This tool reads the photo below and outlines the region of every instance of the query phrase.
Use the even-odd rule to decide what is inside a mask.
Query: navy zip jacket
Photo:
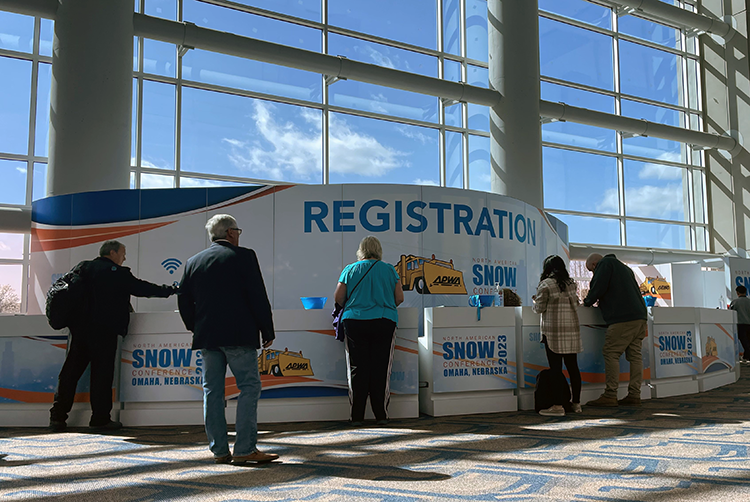
[[[602,315],[607,325],[631,321],[647,319],[647,310],[633,271],[626,265],[617,259],[614,254],[608,254],[601,259],[594,271],[588,294],[584,301],[585,306],[590,307],[598,300]]]
[[[188,260],[182,280],[178,300],[180,314],[187,329],[194,333],[192,349],[214,349],[220,347],[243,346],[257,349],[261,347],[261,335],[264,342],[275,339],[272,312],[256,254],[252,249],[235,246],[223,240],[214,243],[207,249],[195,255]]]

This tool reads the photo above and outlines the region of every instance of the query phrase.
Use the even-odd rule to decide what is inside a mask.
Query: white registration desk
[[[439,307],[426,309],[400,309],[395,355],[392,369],[390,415],[395,418],[417,417],[421,412],[436,416],[532,409],[535,378],[540,370],[547,367],[546,355],[540,343],[539,319],[528,307],[491,307],[482,309],[479,322],[476,308]],[[122,342],[115,381],[113,417],[128,425],[202,424],[201,362],[199,351],[190,351],[191,335],[185,331],[177,312],[132,314],[130,334]],[[260,423],[317,420],[347,420],[349,412],[344,345],[334,339],[328,310],[279,310],[274,312],[277,338],[270,351],[259,354],[263,390],[259,406]],[[647,399],[702,392],[737,381],[739,373],[735,312],[723,310],[651,307],[648,334],[643,351],[644,373],[641,397]],[[44,316],[0,316],[0,424],[8,426],[46,426],[68,335],[49,329]],[[579,314],[584,351],[577,357],[583,380],[582,402],[596,398],[604,389],[604,363],[601,353],[606,328],[597,309],[581,308]],[[86,425],[90,416],[87,377],[83,376],[69,424],[75,426]],[[238,389],[229,371],[226,385],[228,422],[233,423]],[[620,362],[620,398],[626,394],[630,367],[623,356]],[[424,315],[424,336],[418,338],[419,316]]]
[[[349,411],[344,344],[335,340],[331,325],[330,311],[325,310],[274,310],[276,340],[270,350],[259,354],[263,391],[259,405],[259,423],[348,419]],[[122,342],[115,380],[113,417],[128,425],[202,424],[202,392],[200,382],[202,362],[199,352],[190,350],[192,335],[186,332],[177,312],[132,314],[129,334]],[[0,424],[11,426],[47,426],[58,374],[64,360],[67,335],[49,328],[43,316],[1,316],[0,325]],[[417,417],[419,413],[418,398],[418,310],[401,308],[390,386],[392,392],[389,413],[392,418]],[[79,385],[77,401],[67,423],[72,426],[86,425],[90,416],[85,375]],[[238,390],[229,371],[226,386],[228,423],[234,423]]]

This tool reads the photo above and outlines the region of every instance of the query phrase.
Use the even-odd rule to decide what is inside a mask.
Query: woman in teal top
[[[352,425],[362,425],[368,395],[378,425],[386,425],[388,419],[387,410],[390,397],[389,384],[395,340],[395,332],[398,319],[397,306],[403,302],[404,297],[398,274],[392,265],[382,262],[382,247],[378,239],[368,235],[360,243],[357,254],[358,261],[345,267],[340,276],[334,295],[335,303],[345,306],[342,318],[345,334],[351,419]]]

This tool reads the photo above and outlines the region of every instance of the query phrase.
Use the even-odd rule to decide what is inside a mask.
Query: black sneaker
[[[50,420],[48,428],[51,432],[62,432],[66,430],[67,426],[66,422],[64,421]]]
[[[108,423],[100,425],[95,425],[89,424],[89,430],[93,432],[100,432],[117,430],[123,427],[122,423],[118,421],[111,421],[111,419]]]

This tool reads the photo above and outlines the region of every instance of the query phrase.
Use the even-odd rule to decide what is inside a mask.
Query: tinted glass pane
[[[172,44],[152,40],[144,39],[144,49],[143,72],[170,77],[176,77],[176,46]]]
[[[488,42],[487,19],[487,0],[465,0],[466,18],[466,40],[467,46],[466,50],[468,58],[484,62],[488,62]]]
[[[27,163],[19,161],[0,160],[0,179],[3,181],[0,184],[0,203],[22,205],[26,203],[26,191]]]
[[[696,244],[695,249],[698,251],[708,251],[707,237],[707,233],[706,228],[700,227],[695,228],[696,240]]]
[[[681,143],[673,141],[650,137],[638,136],[640,137],[623,138],[623,153],[631,155],[645,157],[674,162],[686,162],[685,149]],[[678,111],[622,99],[621,104],[622,115],[677,127],[684,127],[684,114]]]
[[[30,104],[31,73],[32,65],[31,61],[0,57],[0,108],[0,152],[20,154],[26,154],[28,150],[29,118]]]
[[[572,243],[579,243],[609,245],[620,245],[620,227],[619,220],[591,217],[576,216],[554,213],[552,214],[568,225],[569,235],[569,241]]]
[[[132,126],[131,135],[131,166],[137,166],[137,157],[136,159],[137,151],[137,130],[138,98],[138,83],[137,79],[133,79],[132,100],[132,120],[131,122]]]
[[[207,83],[225,87],[234,88],[309,101],[321,102],[322,98],[322,81],[320,75],[304,71],[216,53],[198,50],[190,50],[182,59],[184,79]]]
[[[319,30],[265,17],[214,5],[196,0],[185,0],[183,8],[183,18],[200,26],[275,43],[317,52],[321,52],[321,34]],[[285,3],[281,0],[270,0],[257,3],[264,3],[269,10],[276,10],[272,5],[280,5]]]
[[[393,116],[432,122],[438,122],[438,99],[435,97],[348,80],[338,82],[328,88],[330,105]]]
[[[440,185],[438,130],[421,127],[335,113],[331,113],[329,118],[330,144],[330,169],[329,178],[331,183],[394,183],[428,185]]]
[[[54,33],[54,21],[45,18],[41,19],[40,44],[39,51],[40,55],[52,57],[52,53]]]
[[[344,0],[328,0],[328,18],[331,25],[431,49],[436,49],[437,35],[437,7],[438,3],[433,0],[410,0],[405,2],[401,0],[380,0],[376,2]]]
[[[611,37],[544,18],[540,18],[539,24],[540,38],[540,70],[542,75],[613,91],[613,65],[612,42]]]
[[[468,105],[468,127],[471,129],[489,132],[489,125],[490,121],[489,114],[489,107],[470,103]],[[489,69],[468,65],[467,70],[467,80],[470,85],[487,88],[489,85]]]
[[[445,123],[447,125],[458,127],[462,127],[462,110],[463,104],[457,103],[452,105],[444,107]],[[448,60],[444,60],[444,79],[456,82],[461,82],[461,65],[459,62]]]
[[[280,13],[310,20],[321,22],[321,0],[235,0],[237,3],[260,8],[266,10]]]
[[[687,180],[688,173],[687,169],[657,164],[624,160],[624,167],[626,215],[658,219],[686,221],[689,215]]]
[[[621,16],[618,21],[618,30],[622,33],[663,45],[673,48],[680,49],[680,34],[679,30],[649,21],[630,15],[626,16]]]
[[[695,213],[694,220],[699,223],[706,223],[706,210],[704,190],[705,190],[705,174],[701,171],[695,170],[693,173],[693,180],[694,202]]]
[[[433,77],[437,77],[438,60],[434,57],[406,50],[400,49],[355,38],[335,34],[331,34],[329,38],[329,54],[343,56],[353,60]]]
[[[491,190],[491,175],[490,152],[490,138],[481,136],[469,135],[469,189],[490,192]]]
[[[593,25],[609,29],[611,28],[611,10],[605,7],[593,4],[583,0],[539,0],[539,9],[545,11],[550,12]]]
[[[446,131],[445,136],[446,160],[446,187],[463,188],[463,135],[456,132]]]
[[[139,37],[134,37],[133,52],[133,71],[136,72],[140,70],[139,65]]]
[[[4,11],[0,11],[0,49],[4,49],[21,52],[30,53],[33,51],[34,17]]]
[[[142,173],[141,178],[140,189],[165,188],[175,188],[175,180],[173,176],[168,176],[146,173]]]
[[[620,41],[620,72],[621,92],[659,102],[676,105],[682,105],[681,82],[681,68],[679,56],[626,41]]]
[[[582,124],[558,121],[542,125],[542,137],[543,141],[612,152],[616,151],[616,131]],[[614,113],[614,97],[544,82],[541,82],[541,95],[543,100],[554,102],[561,102],[572,106],[610,113]]]
[[[177,0],[146,0],[144,13],[150,16],[163,18],[171,20],[177,20]]]
[[[234,186],[240,186],[244,185],[244,183],[206,179],[197,178],[181,177],[180,180],[180,188],[201,187],[211,187]]]
[[[687,63],[688,106],[692,109],[699,109],[699,85],[698,62],[688,58]]]
[[[322,120],[320,111],[291,105],[280,104],[249,98],[183,87],[182,140],[182,170],[191,172],[238,176],[283,181],[314,183],[322,183]]]
[[[32,183],[32,200],[34,201],[46,197],[46,178],[47,164],[43,163],[35,163],[34,167]]]
[[[174,169],[175,135],[175,85],[143,80],[143,101],[141,151],[141,166],[146,167],[168,169]]]
[[[22,234],[0,233],[0,258],[5,259],[23,259],[24,241],[24,235]]]
[[[460,20],[460,4],[459,0],[443,0],[443,51],[455,55],[460,55],[461,41]]]
[[[689,249],[690,245],[690,232],[689,227],[685,226],[631,221],[626,221],[627,241],[627,246],[679,249]]]
[[[544,202],[546,208],[619,215],[618,179],[616,158],[545,147],[543,153]]]
[[[130,177],[130,189],[135,189],[136,187],[136,173],[132,171],[131,170]]]
[[[10,314],[20,312],[22,289],[22,280],[23,266],[20,264],[16,265],[4,264],[0,266],[0,290],[3,294],[3,298],[0,302],[0,313]]]
[[[35,141],[34,148],[36,156],[48,157],[49,135],[50,94],[51,88],[51,79],[52,73],[50,64],[40,63],[38,69],[37,101],[36,106],[36,120]]]

